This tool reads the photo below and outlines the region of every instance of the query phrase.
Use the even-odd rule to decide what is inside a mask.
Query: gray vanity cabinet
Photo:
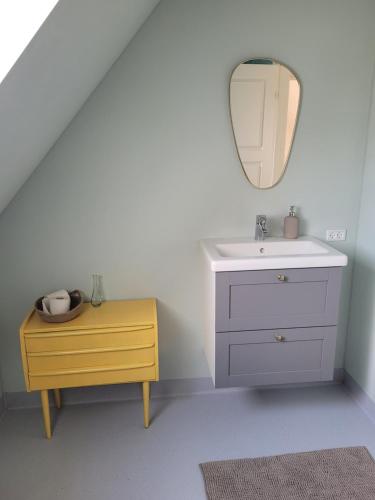
[[[216,272],[215,337],[215,387],[248,386],[332,380],[333,376],[338,312],[341,280],[341,267],[326,268],[290,269],[251,271]]]

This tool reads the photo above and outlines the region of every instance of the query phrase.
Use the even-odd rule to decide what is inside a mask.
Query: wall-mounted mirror
[[[281,178],[285,170],[288,161],[295,132],[300,100],[300,84],[296,76],[285,66],[271,59],[252,59],[238,65],[233,72],[230,83],[230,107],[233,130],[238,154],[244,171],[248,179],[255,187],[263,189],[273,187]]]

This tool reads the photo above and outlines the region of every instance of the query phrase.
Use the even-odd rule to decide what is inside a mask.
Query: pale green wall
[[[375,202],[374,198],[375,188],[375,86],[374,83],[373,96],[368,134],[368,141],[365,168],[363,178],[363,187],[356,248],[355,265],[353,275],[353,281],[350,320],[345,363],[346,369],[374,401],[375,399]]]
[[[212,236],[252,235],[256,213],[266,213],[274,219],[274,231],[279,232],[281,219],[291,202],[301,207],[303,231],[323,238],[326,228],[347,227],[349,239],[338,247],[352,256],[354,246],[374,57],[374,2],[345,0],[236,0],[163,0],[105,79],[0,219],[1,299],[0,329],[5,390],[24,390],[18,343],[18,326],[36,296],[59,287],[90,289],[90,273],[102,272],[108,298],[155,296],[159,298],[161,377],[168,378],[207,376],[207,371],[202,349],[202,306],[198,240]],[[256,56],[271,56],[289,65],[300,77],[303,89],[303,101],[296,138],[288,170],[282,182],[272,190],[256,191],[244,177],[235,152],[228,111],[228,86],[230,74],[237,62]],[[342,367],[351,272],[346,274],[336,365]]]

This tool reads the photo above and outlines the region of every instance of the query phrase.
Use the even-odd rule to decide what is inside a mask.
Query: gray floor
[[[253,457],[337,447],[365,445],[375,457],[375,425],[354,403],[341,386],[314,388],[231,392],[156,400],[152,402],[153,423],[147,431],[142,428],[142,407],[139,401],[70,406],[61,409],[56,422],[53,439],[48,441],[42,437],[42,423],[40,411],[36,409],[8,411],[0,422],[0,500],[148,500],[152,499],[173,500],[193,500],[206,499],[199,464],[204,461],[242,457]]]

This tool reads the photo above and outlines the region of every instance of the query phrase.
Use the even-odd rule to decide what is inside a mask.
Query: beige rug
[[[299,500],[303,499],[326,500],[375,500],[375,462],[365,447],[353,447],[284,455],[262,458],[219,461],[201,464],[205,482],[207,495],[209,500]]]

